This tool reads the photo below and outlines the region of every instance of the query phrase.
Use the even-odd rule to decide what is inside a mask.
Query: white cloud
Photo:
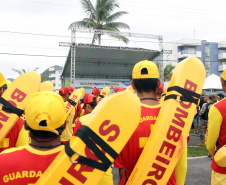
[[[35,55],[62,56],[67,56],[69,48],[59,47],[59,42],[70,42],[70,32],[67,27],[73,22],[80,20],[86,16],[83,12],[79,0],[13,0],[1,2],[0,11],[0,53],[22,54]],[[119,0],[120,10],[128,11],[130,13],[119,20],[130,25],[131,29],[128,32],[162,35],[165,42],[176,40],[183,38],[193,38],[195,29],[195,38],[215,42],[226,40],[225,35],[225,1],[219,0],[214,2],[209,0],[198,0],[183,1],[179,0],[163,1],[141,0],[137,1],[133,0]],[[18,75],[10,69],[13,68],[31,70],[39,66],[38,72],[41,73],[47,68],[53,65],[64,65],[66,58],[58,57],[59,58],[43,57],[17,56],[0,54],[0,70],[7,78],[12,77],[14,78]],[[58,37],[2,32],[5,31],[52,35],[67,36],[69,37]],[[106,40],[103,40],[102,44],[123,45],[123,43]],[[148,46],[143,43],[130,42],[129,46],[136,47]],[[77,33],[77,37],[92,37],[92,35]],[[90,42],[90,40],[77,38],[77,42]],[[103,36],[103,39],[108,39],[108,36]]]

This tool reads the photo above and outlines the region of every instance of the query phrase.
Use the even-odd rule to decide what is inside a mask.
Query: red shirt
[[[217,148],[219,150],[222,146],[226,145],[226,109],[225,102],[226,104],[226,99],[224,99],[220,101],[213,105],[214,107],[210,110],[213,111],[219,111],[220,114],[222,118],[222,123],[218,123],[217,121],[213,123],[217,128],[219,124],[221,124],[220,128],[220,132],[218,133],[214,130],[211,131],[214,132],[218,135],[219,140]],[[213,158],[211,166],[214,171],[221,174],[226,174],[226,167],[222,167],[218,166],[214,159],[215,158]],[[211,135],[211,133],[212,132],[208,131],[208,135]],[[217,117],[217,114],[213,114],[216,115]],[[215,142],[216,144],[216,141]]]
[[[10,185],[21,185],[34,184],[38,179],[44,172],[52,162],[58,154],[64,147],[62,146],[56,148],[51,150],[45,151],[40,151],[35,149],[28,145],[23,146],[25,147],[20,147],[16,149],[10,149],[1,154],[0,155],[0,162],[1,166],[0,171],[0,183],[1,185],[5,184]]]
[[[81,107],[80,103],[78,102],[77,108],[75,108],[75,114],[74,118],[75,120],[78,116],[77,117],[77,112],[80,112],[82,110]]]
[[[0,145],[0,153],[5,150],[13,147],[16,147],[16,145],[19,135],[20,132],[23,127],[23,121],[20,117],[14,126],[8,134],[3,140],[3,141]]]
[[[125,168],[126,170],[126,175],[124,174],[121,181],[120,185],[122,185],[126,184],[126,179],[128,179],[140,156],[142,152],[147,140],[150,135],[161,107],[161,104],[160,104],[156,106],[150,106],[143,104],[141,104],[141,115],[140,122],[137,128],[121,152],[118,157],[115,161],[114,166],[117,168]],[[167,185],[171,185],[176,184],[175,174],[173,172],[173,174]]]

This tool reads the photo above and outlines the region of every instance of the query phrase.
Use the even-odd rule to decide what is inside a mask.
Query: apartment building
[[[168,50],[172,50],[172,54],[168,54],[163,57],[165,65],[170,64],[175,65],[180,62],[186,58],[190,56],[194,56],[200,59],[203,63],[205,67],[206,71],[206,75],[209,76],[210,74],[214,74],[220,76],[225,68],[226,68],[226,42],[207,42],[206,40],[194,39],[180,39],[180,40],[167,43],[164,45],[164,49]]]
[[[63,69],[63,67],[59,66],[55,65],[57,66],[48,67],[50,68],[47,69],[41,74],[42,78],[42,82],[45,81],[52,81],[54,85],[54,91],[57,92],[58,92],[61,87],[61,77]]]

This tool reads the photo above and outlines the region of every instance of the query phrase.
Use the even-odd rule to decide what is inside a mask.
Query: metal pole
[[[163,85],[164,85],[164,71],[163,56],[163,38],[161,37],[159,37],[159,46],[160,50],[159,61],[160,66],[159,67],[160,79]]]
[[[75,28],[72,28],[71,33],[71,72],[70,77],[71,75],[70,83],[71,87],[73,87],[74,89],[75,85],[75,68],[76,54],[76,50],[75,35],[76,37],[75,33],[76,35],[75,31],[76,32]]]

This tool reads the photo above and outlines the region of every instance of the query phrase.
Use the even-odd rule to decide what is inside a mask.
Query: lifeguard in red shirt
[[[14,126],[8,134],[3,140],[0,144],[0,153],[5,150],[10,148],[17,147],[25,145],[29,142],[29,139],[27,131],[24,128],[23,123],[23,119],[19,118],[15,125]],[[7,83],[3,74],[0,71],[0,97],[1,97],[7,88]]]
[[[101,91],[97,88],[95,87],[92,91],[92,95],[94,95],[97,99],[99,96]]]
[[[0,162],[1,166],[0,171],[0,185],[21,185],[34,184],[44,172],[62,149],[65,147],[61,145],[60,136],[66,125],[66,111],[64,103],[61,97],[57,93],[48,91],[43,92],[39,92],[34,95],[29,102],[26,107],[25,112],[26,115],[25,128],[28,129],[31,137],[31,143],[22,147],[17,148],[13,149],[9,149],[0,154]]]
[[[149,61],[141,61],[136,64],[133,69],[131,85],[137,91],[137,95],[140,99],[141,105],[141,116],[139,125],[130,139],[122,151],[119,155],[114,164],[116,168],[120,168],[119,174],[120,172],[121,176],[123,172],[123,174],[120,185],[125,185],[142,152],[147,140],[150,135],[161,107],[161,105],[157,99],[157,89],[160,85],[159,74],[157,66],[153,62]],[[176,185],[175,173],[173,173],[167,185]]]
[[[226,145],[226,100],[224,97],[224,99],[212,105],[209,111],[208,118],[208,125],[206,137],[206,147],[210,154],[213,156],[215,155],[215,146],[217,142],[217,150],[219,150],[222,146]],[[213,157],[211,168],[212,168],[211,185],[225,185],[226,183],[226,167],[222,167],[217,164]],[[225,69],[222,74],[221,79],[222,88],[225,93],[226,91],[226,69]]]

